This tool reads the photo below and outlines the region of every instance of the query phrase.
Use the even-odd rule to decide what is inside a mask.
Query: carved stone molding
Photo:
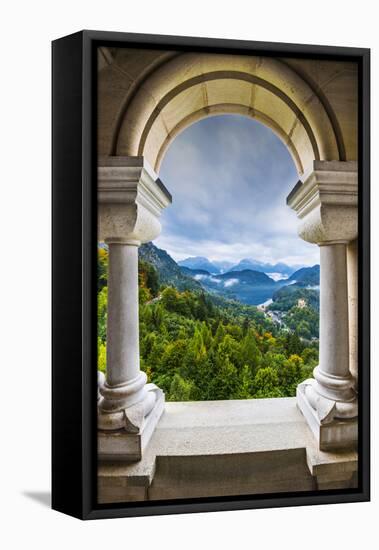
[[[344,162],[336,161],[314,161],[311,167],[287,198],[287,203],[297,214],[300,221],[298,229],[299,236],[304,240],[311,243],[320,244],[330,242],[348,242],[353,240],[357,237],[358,227],[358,214],[357,210],[358,196],[358,180],[357,163],[353,161]]]

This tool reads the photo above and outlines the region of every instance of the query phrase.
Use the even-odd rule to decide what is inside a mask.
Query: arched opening
[[[140,305],[141,332],[140,337],[142,364],[152,382],[162,388],[168,401],[295,397],[297,385],[311,376],[318,359],[319,273],[319,248],[298,238],[296,215],[286,206],[286,198],[297,176],[295,164],[287,148],[271,129],[245,116],[225,114],[205,118],[187,127],[171,143],[161,165],[160,176],[173,194],[173,204],[162,214],[162,231],[157,241],[140,246],[140,266],[153,265],[157,271],[160,287],[154,289]],[[142,275],[147,282],[149,272]]]
[[[108,151],[114,155],[144,155],[157,173],[166,148],[179,132],[190,123],[212,114],[235,113],[253,117],[267,125],[285,142],[293,157],[299,174],[303,173],[314,160],[334,159],[345,160],[347,155],[355,155],[356,143],[346,139],[341,130],[341,123],[336,116],[327,96],[307,73],[299,73],[299,67],[288,60],[259,57],[182,53],[171,56],[134,81],[118,110],[111,133]],[[327,70],[330,81],[353,77],[344,66],[344,71]]]

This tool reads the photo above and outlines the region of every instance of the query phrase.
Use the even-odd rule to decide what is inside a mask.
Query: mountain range
[[[192,268],[188,266],[182,266],[183,262],[176,263],[166,251],[160,249],[150,242],[141,246],[139,250],[140,259],[149,262],[157,269],[161,284],[171,285],[181,290],[205,290],[215,295],[230,299],[234,299],[249,305],[258,305],[272,298],[273,294],[281,288],[291,285],[297,288],[319,287],[319,264],[311,267],[303,267],[291,273],[289,277],[277,281],[261,270],[243,269],[244,265],[254,265],[253,262],[247,264],[242,261],[238,264],[242,269],[231,269],[223,273],[211,271],[205,267],[222,269],[222,266],[216,266],[206,258],[202,257],[190,258],[183,261],[192,265],[204,266],[202,268]],[[264,264],[258,262],[260,267],[264,266],[290,268],[284,264]]]
[[[212,261],[212,262],[205,257],[199,256],[194,257],[190,257],[183,260],[177,262],[179,266],[197,270],[205,270],[212,274],[220,274],[230,270],[233,266],[233,262],[223,261]]]
[[[211,261],[205,257],[199,256],[194,257],[190,257],[177,262],[179,266],[197,270],[205,270],[214,275],[214,274],[218,275],[227,272],[249,270],[261,272],[265,273],[275,280],[286,279],[303,266],[298,265],[294,266],[290,266],[282,262],[274,263],[276,264],[267,263],[252,259],[243,259],[235,265],[229,261],[221,262]]]
[[[258,305],[272,298],[273,294],[279,289],[291,286],[295,288],[317,288],[319,284],[319,264],[315,266],[301,269],[292,274],[290,278],[276,281],[265,273],[248,269],[237,271],[230,271],[226,273],[218,275],[211,274],[205,270],[194,270],[182,267],[183,272],[186,276],[191,277],[196,281],[200,283],[202,287],[210,292],[251,305]]]

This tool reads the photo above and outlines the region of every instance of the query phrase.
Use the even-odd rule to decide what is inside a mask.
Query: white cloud
[[[288,277],[283,276],[283,274],[279,273],[266,273],[267,275],[275,281],[284,280],[286,280]]]
[[[284,243],[277,243],[277,248],[278,254],[275,254],[276,250],[270,248],[260,243],[248,242],[227,243],[223,242],[207,240],[193,240],[189,238],[172,235],[166,233],[162,231],[161,235],[154,241],[157,246],[167,251],[177,262],[191,256],[205,256],[211,261],[220,261],[224,260],[229,261],[233,264],[237,264],[242,258],[252,258],[271,263],[283,262],[289,265],[313,265],[319,263],[319,250],[317,246],[306,243],[297,237],[288,240]]]
[[[234,286],[234,285],[239,283],[239,279],[235,278],[233,278],[224,282],[224,287],[226,288]]]

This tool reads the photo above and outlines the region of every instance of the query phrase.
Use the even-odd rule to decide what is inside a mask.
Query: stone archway
[[[136,324],[136,281],[128,276],[128,268],[136,269],[136,246],[153,238],[160,232],[159,215],[171,198],[158,178],[161,161],[171,141],[187,126],[205,117],[223,113],[236,113],[255,118],[271,128],[285,143],[295,162],[301,180],[287,198],[289,205],[295,209],[301,222],[299,232],[301,237],[322,247],[321,279],[325,292],[321,289],[321,314],[326,320],[320,334],[332,334],[336,344],[326,335],[321,342],[323,363],[315,372],[315,379],[299,388],[298,403],[322,449],[352,446],[357,436],[357,405],[352,371],[356,365],[355,348],[348,344],[356,339],[356,255],[355,242],[357,234],[357,72],[354,63],[201,53],[164,52],[155,50],[101,49],[99,56],[99,111],[98,146],[101,157],[99,169],[100,237],[115,250],[113,266],[114,277],[119,287],[123,283],[123,295],[119,289],[115,303],[130,307],[130,295],[134,296],[134,329]],[[157,388],[145,388],[145,380],[136,364],[138,353],[138,331],[134,331],[133,343],[128,339],[115,343],[114,357],[134,366],[117,373],[115,385],[111,378],[101,387],[100,426],[104,429],[120,429],[126,423],[127,433],[140,435],[140,449],[146,419],[150,419],[150,434],[162,408],[162,400]],[[108,449],[107,436],[103,436],[104,449]],[[350,296],[350,313],[347,300],[348,291]],[[116,274],[124,273],[122,280]]]
[[[142,69],[137,73],[133,57],[133,49],[118,53],[100,72],[100,86],[107,108],[102,108],[102,93],[99,99],[99,146],[101,154],[123,156],[145,156],[157,174],[166,148],[179,132],[192,123],[212,114],[237,113],[255,118],[268,126],[284,141],[293,157],[300,176],[314,160],[357,160],[356,126],[357,80],[356,67],[351,63],[318,62],[258,57],[211,54],[147,52],[139,61]],[[116,84],[123,84],[116,97],[113,92]],[[343,103],[339,93],[341,89],[345,90]],[[107,89],[107,82],[113,84],[112,90]]]

